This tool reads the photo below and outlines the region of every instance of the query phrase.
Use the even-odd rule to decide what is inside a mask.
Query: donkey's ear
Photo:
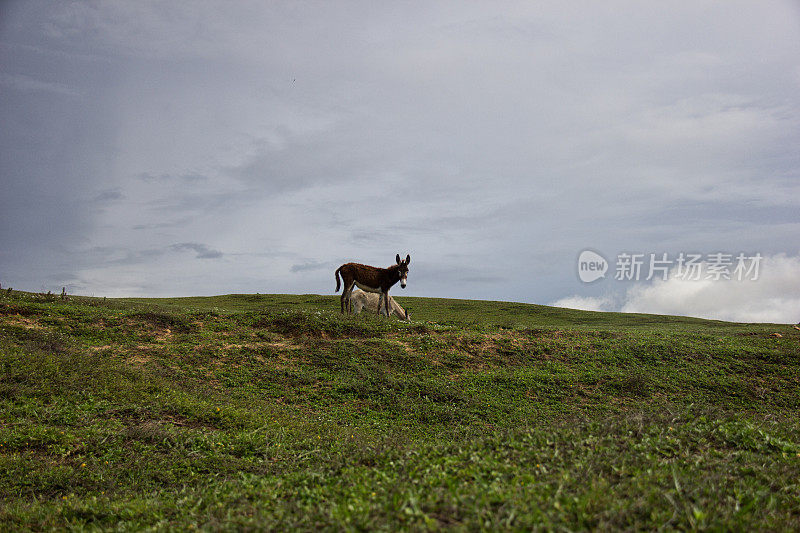
[[[399,254],[397,254],[396,257],[396,263],[399,264],[401,263],[401,260]]]
[[[407,266],[410,262],[410,254],[408,254],[406,258],[406,264]]]

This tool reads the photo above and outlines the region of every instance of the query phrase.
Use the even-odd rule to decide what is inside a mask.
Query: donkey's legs
[[[385,314],[387,318],[391,316],[389,310],[388,304],[389,300],[388,292],[381,291],[380,293],[378,309],[378,314],[381,315]]]
[[[350,313],[350,299],[354,282],[354,280],[350,280],[344,279],[344,285],[340,300],[341,314]]]
[[[347,310],[347,314],[352,314],[353,311],[352,306],[352,294],[354,287],[355,283],[354,279],[349,285],[347,289],[347,299],[346,304]]]

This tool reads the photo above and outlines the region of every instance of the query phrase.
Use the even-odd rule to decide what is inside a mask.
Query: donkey
[[[374,293],[370,293],[359,290],[355,290],[351,296],[351,300],[354,314],[359,314],[365,307],[372,311],[379,310],[380,304],[378,295]],[[411,322],[411,317],[409,313],[398,304],[392,296],[388,296],[392,314],[396,315],[399,319],[407,322]]]
[[[352,313],[351,295],[355,284],[364,291],[374,293],[380,293],[379,306],[379,314],[381,306],[384,308],[386,316],[390,316],[388,292],[393,285],[399,281],[402,289],[406,287],[410,254],[403,261],[397,253],[396,258],[396,264],[386,268],[381,268],[355,263],[345,263],[335,271],[336,289],[337,293],[341,285],[340,274],[344,283],[344,287],[341,298],[341,313]]]

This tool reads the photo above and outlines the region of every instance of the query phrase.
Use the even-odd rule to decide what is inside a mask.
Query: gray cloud
[[[158,248],[132,249],[116,246],[98,246],[80,252],[89,257],[92,264],[107,267],[119,266],[124,267],[142,265],[162,257],[168,249]]]
[[[577,292],[573,261],[580,249],[658,251],[740,249],[793,253],[800,245],[798,151],[800,70],[798,12],[791,2],[679,5],[663,9],[635,2],[581,6],[508,3],[501,12],[486,4],[379,6],[366,10],[354,3],[317,6],[247,3],[229,5],[115,1],[53,5],[33,0],[4,7],[0,42],[1,128],[0,263],[3,277],[36,288],[69,273],[86,291],[157,295],[205,292],[331,291],[328,267],[350,259],[386,267],[398,252],[413,255],[411,294],[549,302]],[[195,241],[200,234],[208,243],[225,243],[224,261],[185,261],[187,250],[202,258],[223,257],[221,252]]]
[[[162,183],[169,182],[173,180],[179,180],[189,182],[197,182],[209,180],[209,177],[195,172],[192,172],[176,176],[166,173],[155,174],[148,172],[142,172],[136,176],[136,178],[146,183]]]
[[[179,219],[147,224],[136,224],[132,226],[132,229],[137,230],[149,230],[158,229],[177,228],[186,226],[190,224],[191,220],[189,217],[183,217]]]
[[[314,186],[335,183],[354,178],[354,174],[364,173],[369,167],[368,163],[354,154],[343,149],[346,144],[336,140],[337,131],[314,135],[282,140],[279,146],[265,146],[246,163],[240,167],[231,169],[231,173],[249,183],[263,186],[273,194],[296,190]]]
[[[97,194],[92,201],[101,203],[113,201],[120,200],[124,199],[124,195],[119,188],[105,190]]]
[[[21,91],[38,91],[54,93],[58,95],[71,96],[80,96],[76,92],[64,84],[37,80],[27,76],[19,74],[14,74],[0,73],[0,84],[14,90]]]
[[[290,267],[291,272],[295,273],[308,271],[319,270],[329,268],[329,263],[320,261],[309,261],[309,262],[294,264]]]
[[[222,257],[223,253],[217,250],[212,249],[203,244],[190,242],[180,243],[172,245],[170,248],[175,251],[193,251],[197,253],[196,257],[200,259],[214,259]]]
[[[147,172],[142,172],[135,177],[144,182],[148,183],[161,182],[169,180],[173,177],[169,174],[163,173],[157,175]]]

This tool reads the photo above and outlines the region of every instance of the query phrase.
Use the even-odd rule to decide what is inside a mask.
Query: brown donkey
[[[345,263],[335,271],[336,284],[336,293],[340,288],[340,272],[344,287],[341,298],[341,313],[352,313],[351,295],[354,285],[367,292],[380,293],[378,313],[381,313],[381,305],[384,306],[386,317],[390,316],[388,292],[393,285],[399,281],[402,289],[406,287],[410,254],[403,261],[397,253],[396,264],[386,268],[381,268],[355,263]]]

